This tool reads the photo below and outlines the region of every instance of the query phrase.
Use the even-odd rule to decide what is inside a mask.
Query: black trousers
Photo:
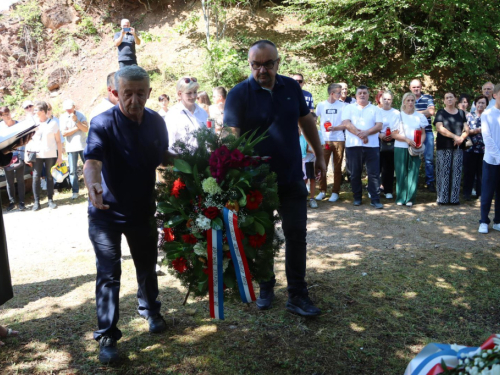
[[[482,190],[482,177],[483,161],[484,153],[463,152],[463,195],[467,198],[471,196],[475,180],[476,182],[476,193],[478,197],[481,196]]]
[[[57,158],[39,158],[37,157],[34,163],[33,172],[33,180],[32,185],[34,198],[37,203],[40,199],[41,185],[40,179],[42,172],[44,165],[46,169],[47,191],[48,199],[52,201],[54,190],[54,181],[51,173],[51,169],[55,164],[57,162]]]
[[[25,197],[25,188],[24,179],[25,165],[23,161],[19,167],[14,170],[9,171],[5,170],[5,174],[7,183],[7,191],[10,203],[15,203],[15,180],[17,181],[18,199],[19,203],[24,203]]]
[[[137,296],[139,305],[138,310],[139,314],[145,318],[156,315],[160,312],[161,303],[157,299],[159,293],[156,270],[158,234],[153,218],[145,223],[133,226],[126,226],[89,218],[89,236],[95,250],[97,271],[96,284],[96,302],[98,325],[98,330],[94,332],[94,339],[98,340],[104,335],[113,337],[117,340],[121,338],[121,332],[117,327],[119,316],[119,299],[121,268],[121,239],[123,233],[126,237],[135,266],[138,286]]]
[[[368,177],[368,192],[370,193],[372,201],[380,199],[380,151],[379,147],[364,147],[346,147],[346,154],[348,158],[349,168],[351,172],[351,184],[354,200],[362,200],[362,183],[361,178],[364,164],[366,166]]]
[[[305,280],[306,268],[306,249],[307,245],[306,241],[307,229],[307,199],[308,193],[305,185],[302,180],[288,184],[278,186],[278,193],[280,201],[280,206],[278,211],[282,220],[282,224],[285,240],[285,265],[289,296],[293,297],[298,295],[307,296],[307,284]],[[260,289],[266,289],[273,288],[276,282],[274,274],[269,281],[260,283]]]
[[[380,160],[381,182],[382,186],[383,184],[385,194],[389,193],[391,194],[393,193],[394,175],[394,152],[380,152]]]

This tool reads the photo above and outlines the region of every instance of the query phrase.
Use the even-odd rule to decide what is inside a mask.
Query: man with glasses
[[[329,202],[336,202],[339,198],[340,189],[342,180],[342,164],[345,146],[345,136],[344,134],[345,126],[341,124],[342,111],[345,105],[340,99],[342,86],[336,82],[328,86],[328,99],[323,102],[319,103],[316,110],[316,114],[320,119],[321,126],[320,127],[325,142],[324,153],[326,168],[328,168],[330,159],[333,157],[333,187],[331,196]],[[320,200],[324,199],[326,195],[327,185],[327,177],[326,174],[320,179],[320,192],[315,199]]]
[[[307,190],[303,181],[302,158],[297,128],[297,123],[316,156],[315,169],[317,179],[325,173],[323,152],[314,118],[305,100],[301,89],[293,79],[277,74],[280,60],[276,46],[268,40],[260,40],[251,46],[248,53],[248,60],[251,72],[249,78],[234,87],[228,94],[224,116],[224,123],[233,128],[236,135],[257,129],[257,136],[267,130],[267,138],[256,145],[256,151],[262,156],[270,156],[270,167],[277,175],[280,204],[279,213],[282,220],[282,226],[285,238],[285,264],[289,297],[285,307],[290,311],[303,316],[315,316],[321,313],[309,298],[305,279],[306,269],[306,254]],[[274,275],[268,280],[260,280],[260,295],[257,301],[257,307],[262,310],[269,309],[275,296],[274,291],[276,280]]]
[[[25,113],[25,118],[34,116],[34,104],[33,102],[29,100],[25,100],[22,104],[22,108],[24,109]]]

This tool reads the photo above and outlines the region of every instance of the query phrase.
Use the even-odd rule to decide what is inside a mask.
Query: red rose
[[[217,217],[219,213],[219,209],[216,207],[209,207],[203,210],[203,214],[208,218],[212,220],[216,218]]]
[[[182,236],[182,240],[187,244],[196,244],[197,242],[197,240],[195,236],[191,234],[185,234],[183,235]]]
[[[266,241],[266,239],[267,237],[265,233],[264,235],[256,234],[257,235],[248,236],[250,246],[257,248],[261,247]]]
[[[171,242],[175,240],[175,236],[174,236],[172,228],[163,228],[164,234],[164,240],[167,242]]]
[[[185,258],[181,257],[178,258],[172,261],[172,265],[176,271],[177,270],[181,274],[188,270],[187,264],[187,260]]]
[[[257,209],[262,202],[263,198],[262,194],[258,191],[250,191],[246,198],[247,198],[247,206],[246,204],[247,209],[252,210],[253,210]]]
[[[184,189],[186,185],[182,182],[180,178],[176,179],[178,180],[175,180],[171,191],[171,195],[173,195],[177,198],[179,198],[180,190]]]

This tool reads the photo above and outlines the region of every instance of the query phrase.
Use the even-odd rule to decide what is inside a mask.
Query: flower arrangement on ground
[[[270,172],[266,157],[255,155],[254,146],[265,137],[265,133],[254,139],[255,132],[237,138],[224,130],[219,136],[208,129],[200,129],[194,134],[198,148],[179,140],[174,145],[174,150],[178,157],[174,161],[174,166],[163,171],[164,182],[157,185],[158,215],[164,224],[164,241],[162,247],[166,253],[167,265],[172,272],[190,292],[198,296],[209,295],[215,302],[231,291],[238,291],[246,303],[255,299],[251,280],[264,281],[270,279],[273,260],[282,243],[273,228],[279,219],[274,213],[279,204],[275,174]],[[221,285],[220,291],[214,283]],[[246,300],[242,288],[246,291]]]

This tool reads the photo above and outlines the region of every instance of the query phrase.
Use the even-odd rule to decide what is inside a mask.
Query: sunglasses
[[[296,80],[297,83],[302,84],[303,82],[303,80]]]
[[[187,85],[188,84],[191,82],[197,82],[197,79],[193,77],[189,78],[189,77],[185,78],[184,77],[184,81]]]
[[[269,70],[273,68],[276,62],[280,60],[280,58],[276,58],[278,59],[268,61],[263,63],[254,62],[250,62],[250,64],[253,70],[259,70],[263,67],[267,70]]]
[[[23,108],[25,109],[32,108],[33,106],[34,105],[29,105],[25,107]]]

